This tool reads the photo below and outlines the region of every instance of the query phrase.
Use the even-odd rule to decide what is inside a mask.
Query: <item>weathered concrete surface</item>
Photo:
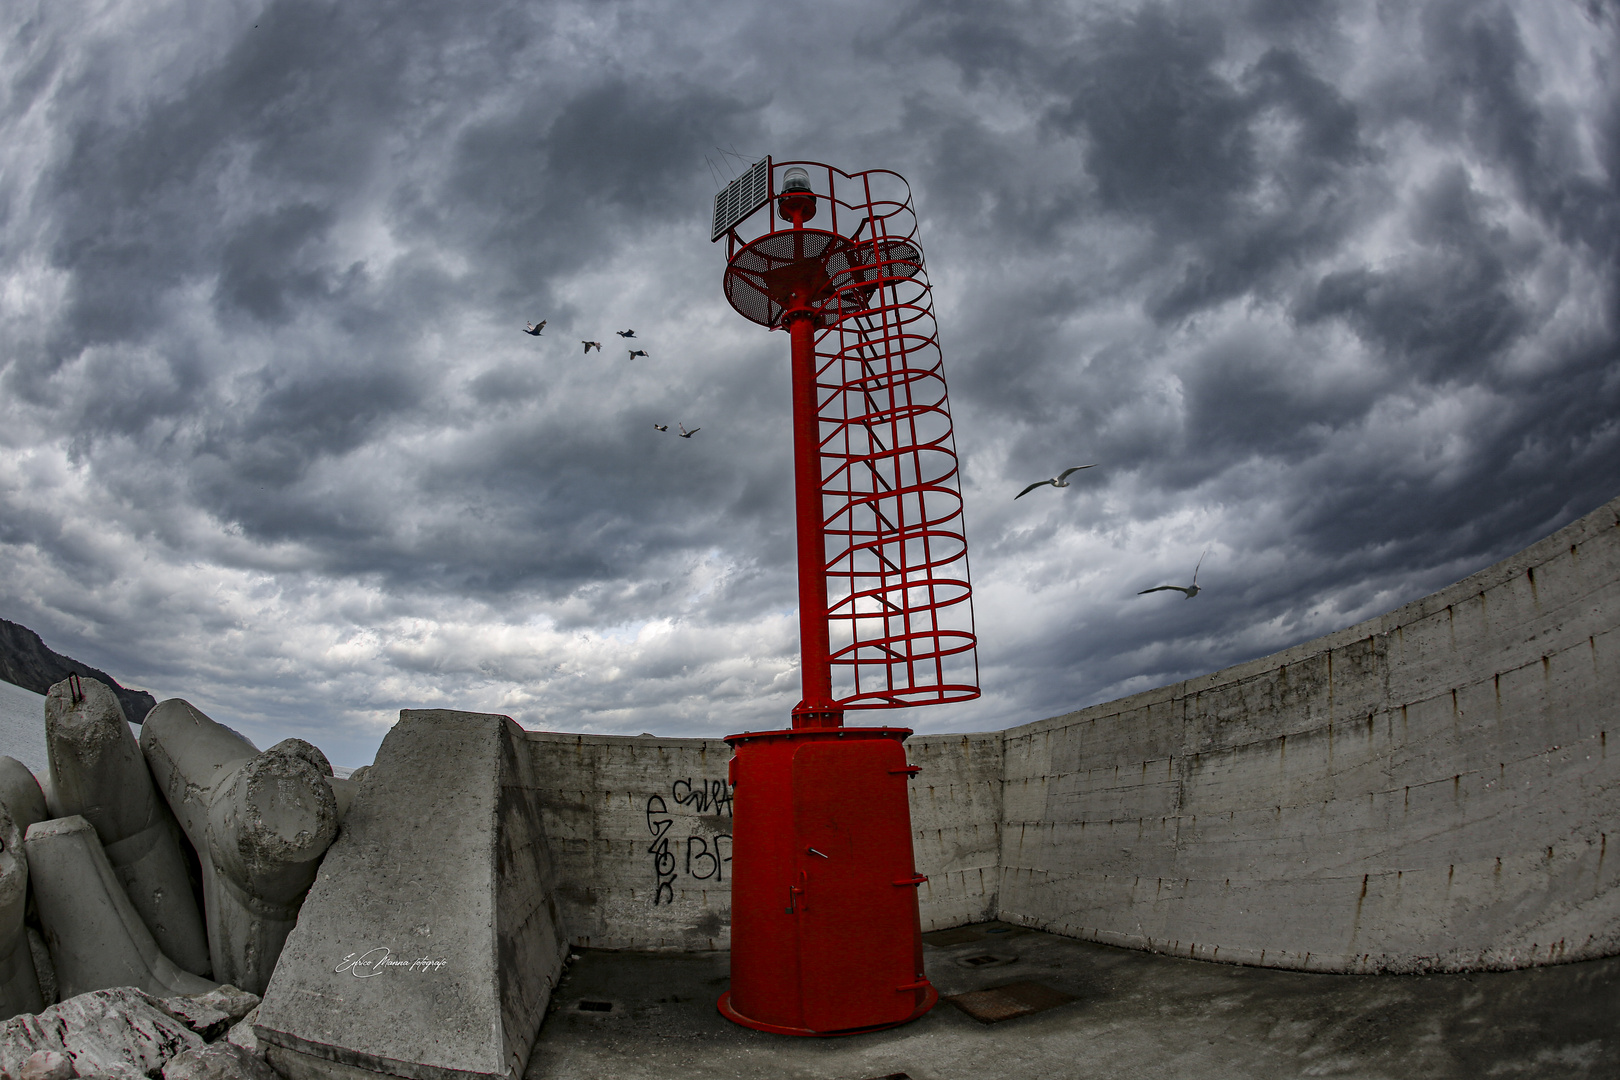
[[[150,711],[139,744],[155,782],[199,856],[202,870],[208,949],[214,977],[254,993],[263,992],[321,861],[338,828],[338,804],[330,783],[330,766],[321,752],[303,740],[287,740],[262,753],[237,732],[213,720],[182,699],[168,699]]]
[[[919,888],[920,916],[924,932],[992,919],[998,909],[1003,752],[1002,732],[949,735],[916,735],[907,740],[908,759],[922,768],[911,784],[911,813],[917,869],[930,879]]]
[[[0,803],[0,1021],[22,1013],[36,1013],[45,1006],[24,924],[28,893],[28,866],[23,847],[23,833],[6,805]]]
[[[731,795],[728,780],[729,746],[722,740],[600,736],[527,731],[525,737],[541,786],[545,828],[557,869],[557,901],[570,941],[580,947],[687,950],[730,948]],[[911,808],[918,872],[931,878],[918,893],[925,930],[989,917],[995,910],[1001,782],[1000,733],[912,737],[905,742],[911,761],[923,767],[911,787]]]
[[[1166,1080],[1287,1080],[1314,1075],[1371,1080],[1477,1080],[1482,1077],[1555,1077],[1566,1080],[1620,1077],[1620,957],[1513,972],[1401,977],[1316,974],[1196,962],[1017,929],[945,947],[925,944],[925,973],[947,995],[1029,980],[1076,996],[1070,1004],[993,1025],[980,1024],[943,1000],[921,1020],[889,1031],[834,1039],[803,1039],[748,1030],[727,1022],[715,1010],[715,997],[727,987],[728,953],[689,954],[584,951],[566,972],[530,1060],[526,1080],[655,1080],[720,1076],[740,1080],[861,1080],[903,1073],[915,1080]],[[981,967],[966,962],[982,955],[998,961]],[[606,1004],[606,1011],[579,1008],[582,1002]],[[1001,923],[976,930],[1007,930]]]
[[[46,697],[44,718],[50,762],[50,809],[52,817],[82,816],[94,826],[108,860],[135,909],[165,955],[191,974],[206,976],[211,968],[206,930],[193,893],[178,827],[170,808],[156,793],[146,762],[114,691],[93,678],[81,680],[82,696],[75,701],[68,680],[53,684]]]
[[[151,933],[128,899],[91,823],[76,815],[37,823],[29,828],[23,843],[29,866],[29,878],[52,961],[58,992],[64,999],[107,988],[135,987],[159,997],[207,992],[217,985],[181,969],[159,949]]]
[[[406,712],[384,740],[290,935],[254,1024],[273,1064],[290,1078],[352,1076],[362,1069],[425,1080],[520,1076],[560,969],[563,944],[541,810],[542,785],[520,727],[502,716],[431,710]]]
[[[324,776],[302,756],[273,747],[236,770],[214,799],[209,816],[207,853],[214,867],[217,902],[210,909],[224,964],[219,975],[249,991],[262,993],[324,855],[337,833],[337,803]]]
[[[39,782],[23,761],[8,756],[0,756],[0,800],[10,812],[13,823],[23,833],[33,824],[49,817],[45,796]]]
[[[729,942],[731,795],[726,773],[731,748],[721,740],[598,736],[524,732],[524,742],[540,782],[543,825],[556,870],[556,896],[560,919],[571,942],[599,947],[689,950],[721,948]]]
[[[1620,836],[1620,748],[1609,754],[1609,734],[1620,732],[1620,499],[1519,554],[1395,612],[1263,659],[1007,732],[999,917],[1083,938],[1209,959],[1312,970],[1396,972],[1508,968],[1620,953],[1620,860],[1606,854],[1610,831]]]

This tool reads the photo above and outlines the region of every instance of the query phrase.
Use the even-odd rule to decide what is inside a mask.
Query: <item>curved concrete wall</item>
[[[731,802],[726,770],[731,748],[721,740],[602,736],[526,731],[525,744],[540,783],[544,829],[556,872],[558,910],[569,940],[578,946],[684,951],[730,948]],[[906,742],[909,758],[923,768],[910,789],[917,869],[930,878],[918,894],[925,931],[994,918],[998,871],[1002,751],[1000,733],[913,737]]]
[[[1395,612],[1271,656],[1188,681],[1006,731],[1000,917],[1082,938],[1200,958],[1312,970],[1364,972],[1509,968],[1620,953],[1620,851],[1607,856],[1608,841],[1620,838],[1620,745],[1609,755],[1610,736],[1620,733],[1620,505],[1620,498],[1513,557]]]

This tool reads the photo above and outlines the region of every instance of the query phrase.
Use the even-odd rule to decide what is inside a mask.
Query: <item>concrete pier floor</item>
[[[943,999],[929,1014],[904,1027],[867,1035],[805,1040],[742,1029],[721,1018],[713,1003],[727,984],[729,955],[575,951],[539,1035],[525,1080],[670,1080],[687,1077],[792,1080],[866,1080],[904,1075],[914,1080],[1029,1078],[1220,1078],[1342,1077],[1387,1080],[1503,1077],[1620,1078],[1620,958],[1500,973],[1416,976],[1319,975],[1173,959],[993,923],[925,936],[926,972],[944,996],[1032,980],[1075,998],[1064,1005],[987,1025]]]

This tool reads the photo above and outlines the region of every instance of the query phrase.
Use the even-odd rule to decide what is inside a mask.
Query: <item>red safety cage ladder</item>
[[[804,290],[807,273],[813,280],[815,390],[819,437],[828,653],[834,702],[839,709],[869,709],[970,700],[980,693],[959,471],[937,327],[909,184],[894,171],[876,170],[849,174],[821,163],[765,160],[729,188],[730,206],[717,199],[715,237],[728,236],[727,297],[742,315],[772,328],[782,328],[790,285]],[[795,167],[808,175],[809,183],[783,193],[781,177]],[[788,222],[785,207],[800,199],[798,228]]]

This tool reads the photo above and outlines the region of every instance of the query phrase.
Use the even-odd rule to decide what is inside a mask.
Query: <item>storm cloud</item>
[[[130,684],[190,700],[264,744],[299,734],[347,765],[365,762],[401,706],[503,711],[532,726],[598,732],[712,735],[780,724],[798,695],[785,340],[737,318],[719,291],[724,252],[706,242],[710,198],[741,166],[765,154],[900,171],[913,185],[935,295],[963,472],[984,698],[893,717],[927,731],[1015,724],[1267,653],[1409,601],[1511,553],[1620,491],[1620,9],[1603,2],[1297,2],[819,5],[794,28],[766,5],[427,3],[23,4],[0,59],[0,614]],[[1095,460],[1070,489],[1012,498],[1027,482]],[[1197,599],[1138,590],[1186,580],[1206,548]],[[611,332],[629,327],[651,357],[632,361]],[[689,441],[653,429],[680,421],[704,430]]]

